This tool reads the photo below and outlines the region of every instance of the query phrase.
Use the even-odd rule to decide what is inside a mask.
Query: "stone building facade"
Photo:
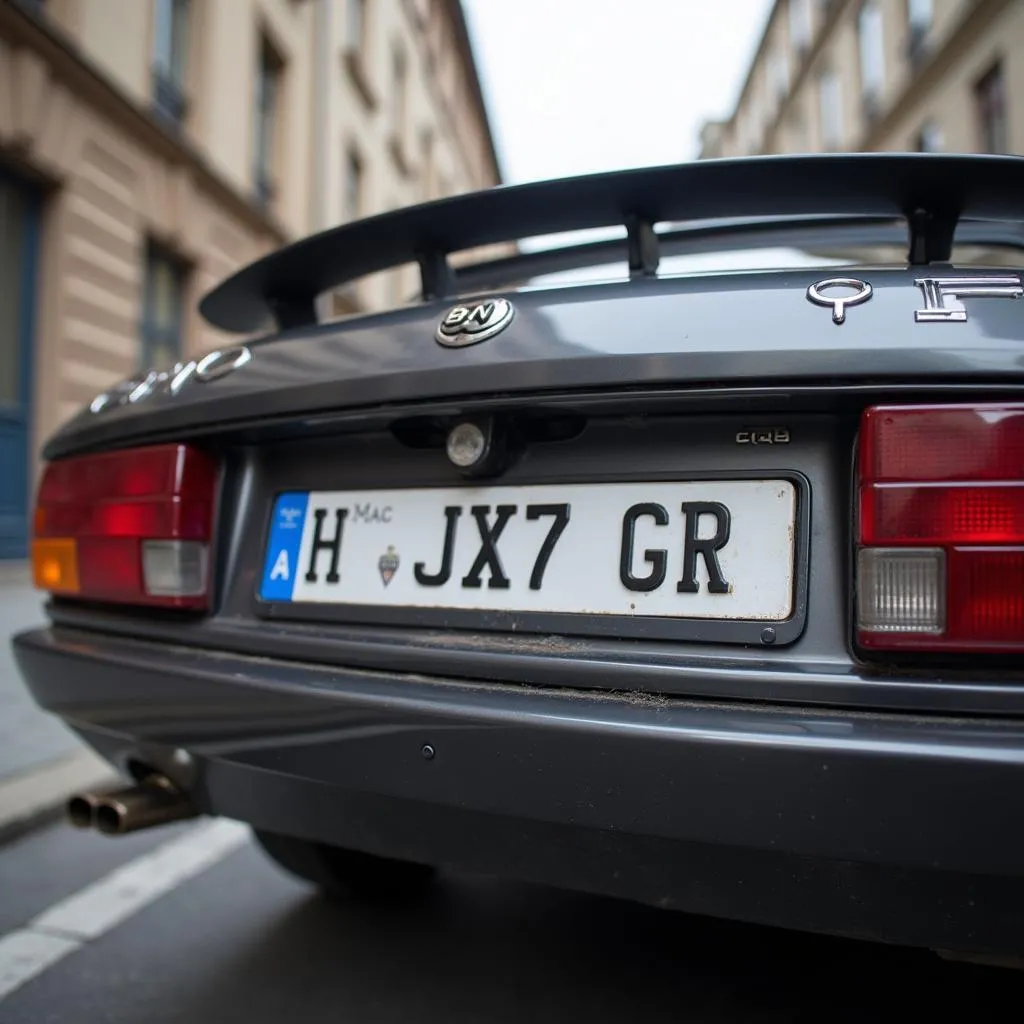
[[[733,114],[725,121],[707,123],[702,131],[702,157],[771,153],[839,151],[927,151],[1024,153],[1024,4],[1019,0],[776,0]]]
[[[96,393],[143,367],[168,364],[214,347],[224,339],[196,313],[197,298],[232,270],[291,239],[387,208],[499,183],[500,172],[459,0],[0,0],[0,558],[24,558],[37,448],[46,435]],[[415,293],[415,275],[397,270],[328,298],[328,315],[378,307]]]

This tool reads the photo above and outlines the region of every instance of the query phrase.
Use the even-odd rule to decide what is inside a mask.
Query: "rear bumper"
[[[64,629],[46,629],[20,635],[15,653],[34,696],[116,764],[135,757],[179,773],[169,756],[176,747],[190,751],[195,762],[183,780],[205,810],[281,831],[387,854],[620,895],[695,912],[936,947],[1020,952],[1024,889],[1024,723],[702,703],[629,694],[611,695],[327,668],[134,641]]]

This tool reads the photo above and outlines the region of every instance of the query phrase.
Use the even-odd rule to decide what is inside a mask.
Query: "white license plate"
[[[278,494],[273,511],[260,592],[263,601],[371,606],[735,620],[783,621],[793,614],[796,488],[789,480],[651,482],[310,492]]]

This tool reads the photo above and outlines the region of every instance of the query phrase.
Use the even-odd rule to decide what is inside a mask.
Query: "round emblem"
[[[447,347],[464,347],[478,343],[493,337],[505,328],[513,320],[514,308],[510,302],[502,298],[496,298],[468,305],[459,305],[452,308],[438,326],[435,337],[438,343]]]

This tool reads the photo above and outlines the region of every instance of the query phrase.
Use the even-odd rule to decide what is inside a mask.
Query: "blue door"
[[[30,464],[30,412],[32,336],[35,301],[36,255],[38,228],[38,199],[34,192],[16,180],[0,173],[0,559],[21,559],[27,556]]]

